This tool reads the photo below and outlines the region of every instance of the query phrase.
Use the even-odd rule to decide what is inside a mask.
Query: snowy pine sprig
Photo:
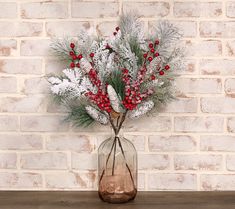
[[[144,27],[137,14],[133,13],[128,13],[121,16],[118,25],[113,33],[110,37],[104,38],[98,37],[90,31],[82,30],[75,39],[58,39],[53,42],[52,48],[55,52],[55,55],[63,60],[67,60],[69,64],[68,68],[63,70],[61,75],[53,75],[48,78],[51,88],[52,94],[59,97],[68,109],[69,114],[68,118],[76,125],[82,126],[89,125],[94,121],[104,124],[108,124],[110,122],[113,128],[119,129],[126,117],[132,119],[140,117],[144,115],[154,108],[158,110],[160,105],[164,105],[173,98],[173,82],[177,70],[182,69],[183,65],[182,58],[184,55],[180,42],[181,35],[176,27],[172,24],[166,21],[161,21],[156,25],[154,30],[150,37],[145,37]]]

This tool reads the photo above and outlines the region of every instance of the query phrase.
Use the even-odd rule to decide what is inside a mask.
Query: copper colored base
[[[113,203],[125,203],[127,202],[135,199],[137,192],[136,188],[135,190],[134,190],[130,192],[116,193],[100,192],[100,191],[98,192],[100,199],[104,201],[104,202]]]

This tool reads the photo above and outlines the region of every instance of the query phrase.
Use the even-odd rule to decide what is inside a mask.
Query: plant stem
[[[125,155],[121,142],[119,138],[118,137],[118,142],[121,149],[122,154],[124,158],[126,166],[130,175],[133,185],[134,188],[134,181],[129,165],[127,163]]]
[[[116,157],[116,142],[118,138],[119,137],[115,137],[114,142],[115,142],[114,147],[113,161],[112,170],[112,175],[114,175],[115,159]]]
[[[108,163],[108,162],[112,152],[113,148],[114,148],[115,140],[114,141],[112,145],[111,149],[108,155],[106,162],[106,168]]]

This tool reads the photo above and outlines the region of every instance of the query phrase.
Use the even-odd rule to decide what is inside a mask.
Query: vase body
[[[131,141],[123,137],[123,135],[117,135],[113,134],[110,138],[105,140],[100,146],[98,150],[98,188],[99,196],[103,201],[111,203],[124,203],[134,199],[137,193],[137,153],[135,148]]]

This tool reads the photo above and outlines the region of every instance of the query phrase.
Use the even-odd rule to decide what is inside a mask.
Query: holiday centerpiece
[[[63,70],[62,75],[50,75],[48,79],[51,85],[52,94],[57,98],[57,101],[66,107],[68,111],[68,120],[72,121],[75,126],[88,126],[95,122],[105,125],[109,124],[113,131],[112,136],[101,144],[98,150],[98,185],[99,195],[102,200],[113,203],[126,202],[135,198],[137,191],[137,156],[136,151],[132,143],[123,137],[121,131],[123,124],[126,119],[135,119],[159,109],[160,105],[165,103],[173,98],[173,80],[176,74],[175,73],[181,66],[181,48],[177,46],[181,36],[177,28],[168,22],[164,21],[157,23],[152,33],[149,37],[145,37],[142,24],[137,15],[129,13],[120,17],[119,23],[112,35],[108,38],[102,38],[90,35],[86,31],[82,31],[76,39],[58,39],[52,44],[52,48],[58,57],[69,62],[69,67]]]

